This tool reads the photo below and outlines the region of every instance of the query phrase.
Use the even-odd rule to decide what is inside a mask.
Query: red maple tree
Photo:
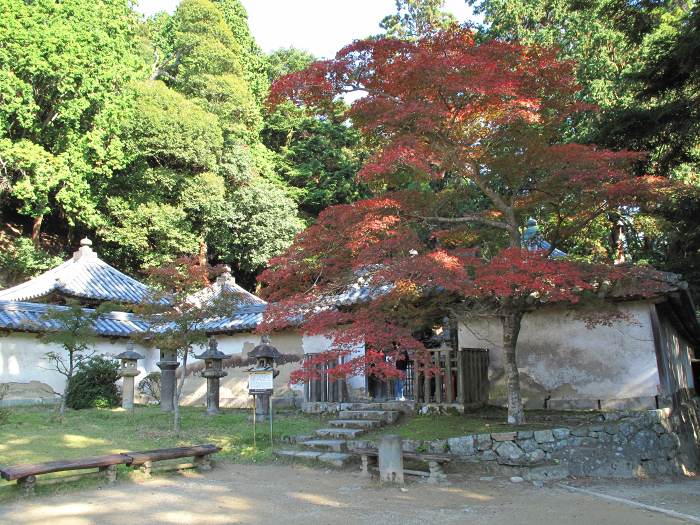
[[[316,357],[296,377],[317,375],[316,363],[350,354],[352,346],[362,342],[370,350],[361,357],[350,358],[330,371],[335,377],[360,372],[389,377],[401,374],[383,358],[401,348],[415,352],[417,366],[434,373],[416,332],[445,315],[475,309],[502,318],[509,421],[516,424],[524,421],[516,356],[517,339],[524,312],[554,303],[580,304],[626,280],[628,292],[643,295],[657,294],[661,281],[649,272],[630,280],[629,273],[618,267],[588,264],[549,257],[556,247],[604,213],[658,198],[662,181],[634,175],[631,168],[641,154],[566,142],[566,129],[575,124],[578,112],[595,110],[578,102],[572,63],[557,59],[555,50],[494,41],[477,44],[469,29],[453,28],[410,41],[391,39],[358,41],[340,51],[334,59],[314,63],[305,70],[282,77],[271,87],[271,105],[287,99],[322,110],[343,94],[358,92],[364,95],[351,104],[346,116],[375,151],[358,175],[373,188],[376,198],[329,208],[261,276],[265,296],[277,303],[267,311],[264,329],[276,329],[295,321],[309,334],[333,334],[332,350]],[[547,244],[523,245],[522,228],[529,217],[547,218]],[[365,289],[358,302],[345,292]]]

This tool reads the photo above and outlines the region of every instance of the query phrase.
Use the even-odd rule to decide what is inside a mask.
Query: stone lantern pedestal
[[[281,358],[281,354],[275,347],[270,344],[270,339],[266,336],[261,337],[261,343],[248,353],[248,356],[256,359],[256,366],[250,371],[262,371],[271,370],[273,373],[273,378],[278,376],[280,371],[274,368],[274,363]],[[255,405],[256,418],[265,421],[269,419],[270,405],[270,393],[260,393],[255,396]]]
[[[220,411],[220,378],[228,375],[223,369],[222,362],[227,356],[218,350],[218,345],[216,339],[212,337],[209,340],[209,345],[207,351],[194,357],[204,360],[205,364],[205,368],[201,374],[207,381],[207,415],[217,415]]]
[[[177,352],[174,350],[161,350],[160,355],[160,361],[156,364],[161,370],[161,385],[160,402],[161,410],[167,412],[172,412],[174,409],[174,396],[176,389],[176,371],[179,365],[177,358]]]
[[[119,372],[123,379],[122,390],[122,408],[129,411],[133,410],[134,404],[134,386],[135,378],[140,373],[137,367],[137,361],[144,358],[144,356],[134,351],[134,343],[130,340],[127,344],[127,350],[116,356],[116,358],[121,360],[122,366]]]

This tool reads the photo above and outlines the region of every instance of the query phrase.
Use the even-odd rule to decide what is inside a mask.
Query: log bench
[[[424,462],[428,464],[428,472],[424,471],[408,469],[404,469],[404,473],[410,475],[427,477],[427,483],[436,484],[447,480],[444,470],[444,465],[450,462],[453,458],[451,455],[443,454],[409,452],[403,451],[402,455],[404,459]],[[350,453],[361,456],[361,472],[368,477],[370,476],[370,469],[377,469],[376,465],[379,453],[377,448],[350,448]]]
[[[28,496],[34,494],[36,483],[36,476],[51,473],[75,470],[85,470],[97,468],[99,472],[104,472],[108,483],[116,482],[117,465],[138,466],[146,475],[150,475],[153,462],[190,457],[194,458],[193,466],[199,470],[204,471],[211,469],[211,455],[221,450],[218,446],[211,444],[201,445],[161,449],[139,452],[134,452],[56,461],[34,464],[25,464],[0,468],[0,477],[8,481],[16,481],[24,494]],[[181,465],[177,468],[185,468]]]
[[[133,467],[138,467],[145,475],[150,476],[153,462],[192,457],[193,461],[192,466],[201,471],[211,470],[211,455],[222,450],[218,446],[211,444],[205,444],[203,445],[160,449],[138,452],[130,452],[126,454],[132,459],[130,465]],[[177,468],[184,468],[182,465]]]
[[[7,481],[16,481],[25,495],[33,495],[35,487],[37,475],[66,471],[98,468],[99,472],[104,472],[108,482],[116,482],[116,466],[122,464],[127,465],[131,463],[131,458],[124,454],[113,454],[111,455],[98,456],[69,460],[54,461],[36,464],[26,464],[9,467],[0,468],[0,476]]]

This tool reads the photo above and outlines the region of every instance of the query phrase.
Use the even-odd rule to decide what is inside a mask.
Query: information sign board
[[[273,388],[273,370],[262,370],[258,371],[250,371],[248,385],[249,394],[266,393],[272,392]]]

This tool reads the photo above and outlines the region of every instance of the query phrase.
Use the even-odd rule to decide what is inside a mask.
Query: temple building
[[[525,405],[532,408],[637,408],[669,405],[694,392],[699,370],[700,329],[690,295],[682,282],[669,273],[665,291],[652,298],[621,294],[610,299],[622,315],[618,320],[591,328],[570,308],[555,305],[525,314],[518,342],[518,362]],[[63,376],[48,369],[45,353],[61,349],[38,341],[37,334],[51,329],[51,323],[44,318],[48,308],[64,308],[67,300],[77,300],[89,311],[106,302],[117,305],[120,310],[99,315],[94,322],[95,336],[93,347],[98,354],[113,356],[123,353],[130,338],[147,329],[143,321],[131,311],[135,305],[149,297],[149,287],[102,261],[86,238],[71,259],[33,279],[0,292],[0,383],[10,385],[4,403],[53,403],[65,385]],[[444,324],[427,343],[435,364],[443,371],[439,377],[426,378],[408,366],[404,396],[420,405],[437,405],[461,410],[487,403],[504,404],[506,392],[500,318],[464,313]],[[221,379],[220,398],[222,407],[250,407],[251,400],[247,393],[248,354],[261,340],[256,331],[268,303],[238,285],[228,268],[209,286],[191,296],[190,301],[210,301],[222,294],[235,297],[235,306],[228,315],[206,322],[207,335],[216,338],[218,350],[227,356],[222,363],[229,375]],[[322,336],[309,336],[292,329],[272,334],[273,345],[281,352],[280,374],[275,381],[275,401],[304,406],[309,410],[323,410],[337,402],[356,400],[383,400],[393,397],[392,385],[360,375],[341,381],[317,380],[298,386],[289,384],[290,374],[306,356],[330,350],[330,339]],[[200,375],[204,362],[193,359],[189,362],[182,403],[204,406],[207,382]],[[330,307],[349,307],[385,292],[360,283],[328,301]],[[151,372],[158,372],[159,349],[137,344],[135,350],[146,357],[137,364],[141,373],[136,379],[136,385]],[[532,220],[524,234],[525,242],[534,249],[549,250]],[[552,257],[562,257],[567,254],[552,248]],[[354,353],[364,353],[364,346],[359,344]]]

